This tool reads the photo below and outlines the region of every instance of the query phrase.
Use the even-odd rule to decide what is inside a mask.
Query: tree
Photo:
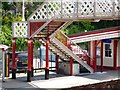
[[[0,16],[0,21],[2,21],[2,24],[0,26],[2,28],[0,36],[1,40],[1,43],[7,45],[11,47],[12,45],[12,22],[17,21],[21,21],[22,19],[21,12],[22,14],[21,10],[22,12],[21,8],[22,10],[21,4],[23,3],[17,2],[13,2],[11,3],[7,2],[3,2],[2,5],[2,10],[1,8],[2,12],[2,16]],[[27,40],[20,38],[16,40],[16,47],[18,51],[28,50],[27,49]],[[28,11],[28,13],[25,13],[28,14],[28,15],[26,15],[26,18],[28,18],[28,16],[29,15],[37,8],[36,5],[38,5],[42,2],[38,3],[37,2],[33,3],[27,3],[29,2],[25,3],[26,6],[26,11]],[[38,42],[34,42],[35,47],[39,47],[39,43]],[[29,9],[32,11],[30,13],[29,10]],[[27,7],[28,6],[31,8],[27,8]]]

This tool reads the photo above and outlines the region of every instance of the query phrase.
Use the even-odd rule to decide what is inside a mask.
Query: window
[[[105,44],[105,57],[112,57],[112,53],[111,49],[110,44]]]

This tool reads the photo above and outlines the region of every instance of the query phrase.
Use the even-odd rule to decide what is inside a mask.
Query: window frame
[[[112,44],[110,43],[105,43],[104,46],[104,57],[107,58],[112,58],[113,56],[113,55],[112,52],[113,54],[112,48]],[[106,50],[106,45],[109,45],[109,48],[110,50]],[[106,55],[106,51],[108,51],[108,56]],[[111,51],[111,56],[109,56],[110,54],[109,55],[110,52]]]

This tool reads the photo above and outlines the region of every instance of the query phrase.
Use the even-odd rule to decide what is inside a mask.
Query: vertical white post
[[[5,50],[3,48],[2,53],[2,79],[3,83],[5,81],[4,77],[5,79]]]
[[[23,0],[22,11],[22,21],[25,21],[25,16],[24,18],[25,14],[25,9],[24,4],[24,0]]]

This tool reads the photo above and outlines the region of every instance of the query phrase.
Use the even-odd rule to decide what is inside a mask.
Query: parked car
[[[20,70],[26,70],[27,69],[28,61],[28,53],[22,53],[18,54],[17,69]]]

